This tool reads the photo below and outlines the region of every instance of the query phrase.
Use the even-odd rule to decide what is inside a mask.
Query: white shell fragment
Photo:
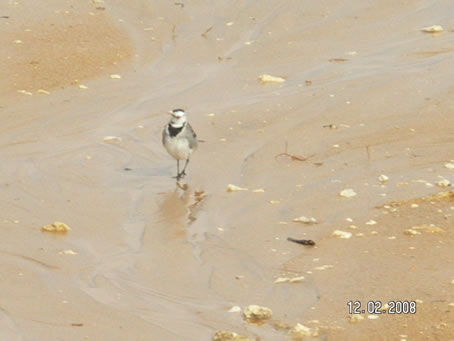
[[[320,270],[320,271],[333,268],[335,266],[331,265],[322,265],[324,266],[315,267],[314,270]]]
[[[420,235],[422,233],[413,229],[406,229],[404,232],[404,234],[412,236],[416,235]]]
[[[449,180],[445,179],[442,179],[444,180],[439,180],[441,181],[437,182],[437,186],[442,187],[446,187],[451,186],[451,184]]]
[[[121,79],[122,77],[120,75],[116,74],[111,74],[110,77],[112,79]]]
[[[352,237],[352,233],[344,231],[339,230],[335,230],[334,232],[333,230],[332,236],[344,239],[348,239]]]
[[[313,328],[307,327],[299,323],[298,323],[290,329],[288,333],[289,336],[294,339],[300,339],[306,337],[316,337],[319,335],[318,328]]]
[[[105,136],[103,140],[104,140],[105,143],[115,143],[120,142],[122,141],[121,137],[115,136]]]
[[[64,250],[60,252],[59,253],[59,254],[68,255],[77,255],[78,253],[70,249],[65,249],[67,250]]]
[[[352,189],[346,189],[342,190],[339,194],[341,196],[347,198],[351,198],[356,196],[357,195],[356,192]]]
[[[244,317],[245,320],[249,322],[259,322],[265,320],[271,319],[272,317],[272,312],[269,308],[257,305],[249,305],[248,307],[244,309],[243,313]]]
[[[374,220],[370,220],[365,223],[367,225],[374,225],[378,223]]]
[[[349,322],[352,323],[356,323],[362,320],[364,320],[364,317],[358,314],[352,314],[354,315],[350,315]]]
[[[431,25],[433,26],[429,26],[422,29],[423,32],[430,33],[436,33],[441,32],[443,31],[443,27],[439,25]]]
[[[454,170],[454,163],[449,162],[451,163],[447,163],[446,162],[445,167],[452,170],[453,168]]]
[[[378,179],[380,183],[384,183],[388,182],[389,178],[389,177],[383,174],[381,174]]]
[[[26,95],[31,96],[34,94],[30,92],[25,90],[17,90],[18,93],[21,93]]]
[[[261,189],[256,189],[252,191],[255,193],[263,193],[266,191],[264,189],[260,188]]]
[[[227,311],[232,313],[241,312],[242,308],[241,310],[241,307],[237,306],[234,306],[232,307]]]
[[[231,192],[246,191],[249,189],[247,188],[242,188],[238,186],[232,184],[228,184],[226,190],[227,192]]]
[[[276,284],[287,283],[296,283],[301,282],[304,280],[304,276],[298,276],[300,277],[295,277],[291,278],[287,277],[280,277],[276,279],[274,283]]]
[[[410,229],[418,231],[423,231],[427,233],[438,233],[443,232],[445,231],[441,228],[433,224],[422,224],[424,225],[420,225],[414,226]]]
[[[293,219],[294,222],[298,222],[306,224],[317,224],[318,222],[314,217],[310,217],[310,218],[303,216]]]
[[[262,74],[264,75],[260,75],[258,79],[263,83],[281,83],[286,81],[285,79],[280,77],[272,76],[268,74]]]

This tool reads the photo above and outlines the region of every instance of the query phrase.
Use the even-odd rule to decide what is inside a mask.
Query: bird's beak
[[[172,109],[171,111],[170,109],[168,112],[169,115],[172,115],[173,113]]]

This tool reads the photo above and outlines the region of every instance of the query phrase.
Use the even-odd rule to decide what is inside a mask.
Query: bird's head
[[[169,113],[171,116],[170,122],[171,126],[177,128],[181,127],[185,124],[187,120],[186,118],[186,114],[183,109],[175,109],[171,111],[169,111]]]

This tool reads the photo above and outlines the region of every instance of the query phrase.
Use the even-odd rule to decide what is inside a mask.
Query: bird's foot
[[[185,171],[181,171],[183,172],[178,173],[176,177],[175,177],[177,181],[183,178],[184,178],[185,174],[186,175]]]

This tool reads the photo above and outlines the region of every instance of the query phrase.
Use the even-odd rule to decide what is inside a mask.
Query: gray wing
[[[197,136],[193,129],[189,123],[187,123],[186,126],[185,137],[189,138],[188,139],[190,148],[194,150],[198,148]]]
[[[168,125],[166,125],[163,130],[162,135],[162,144],[165,146],[166,143],[165,142],[166,138],[167,130]]]

